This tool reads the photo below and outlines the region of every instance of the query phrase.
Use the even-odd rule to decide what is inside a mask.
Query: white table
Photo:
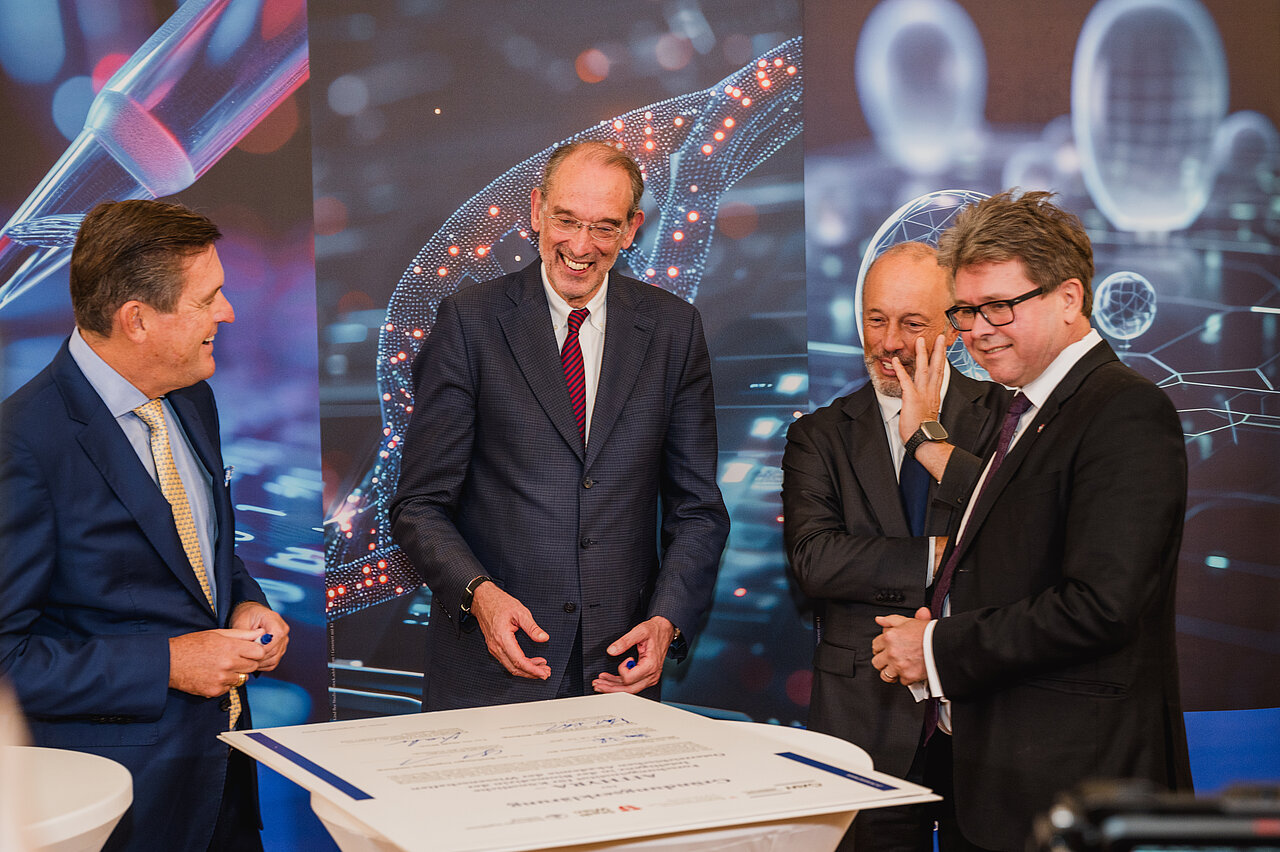
[[[22,746],[5,746],[0,759],[14,768],[16,777],[24,779],[22,788],[13,792],[22,798],[24,806],[19,812],[26,818],[23,828],[26,838],[40,852],[99,852],[132,800],[132,780],[129,771],[117,762],[96,755],[70,750]]]
[[[798,849],[827,852],[837,847],[857,812],[847,811],[740,826],[653,836],[608,842],[557,847],[549,852],[739,852],[790,852]],[[726,721],[718,724],[741,726],[774,739],[786,748],[801,748],[855,771],[870,771],[874,762],[864,749],[838,738],[808,730],[748,722]],[[399,852],[399,847],[379,837],[377,833],[325,798],[312,793],[311,806],[342,852]],[[424,825],[424,833],[431,828]]]

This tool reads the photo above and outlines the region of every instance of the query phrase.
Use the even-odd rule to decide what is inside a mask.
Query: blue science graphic
[[[1143,276],[1135,272],[1121,271],[1110,274],[1096,286],[1094,294],[1094,319],[1106,335],[1120,342],[1127,350],[1130,341],[1139,337],[1149,330],[1155,319],[1157,306],[1157,296],[1154,286]]]
[[[510,169],[462,205],[415,255],[392,295],[378,342],[377,381],[382,421],[382,438],[373,467],[326,522],[327,614],[331,620],[420,588],[420,577],[391,539],[387,508],[399,478],[401,436],[413,411],[412,363],[429,332],[441,299],[467,284],[490,279],[523,266],[537,256],[536,239],[529,226],[529,190],[537,184],[553,145]],[[803,79],[800,40],[792,38],[706,90],[655,103],[604,121],[564,141],[603,140],[631,153],[640,164],[645,180],[646,229],[642,240],[621,253],[619,262],[640,278],[693,302],[712,244],[722,194],[802,131],[800,107]]]
[[[1183,229],[1195,222],[1206,207],[1214,173],[1212,153],[1216,134],[1227,112],[1227,71],[1223,47],[1212,18],[1197,0],[1103,0],[1091,10],[1078,39],[1072,73],[1072,123],[1083,177],[1091,199],[1114,226],[1125,231],[1164,232]]]
[[[54,273],[68,261],[78,218],[100,201],[165,197],[188,188],[308,78],[307,31],[304,5],[243,0],[191,0],[183,5],[108,79],[89,105],[83,128],[51,170],[0,230],[0,308]]]

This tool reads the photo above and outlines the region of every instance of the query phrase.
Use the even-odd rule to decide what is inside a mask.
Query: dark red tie
[[[579,432],[585,443],[586,403],[585,378],[583,357],[579,339],[579,331],[582,324],[589,314],[588,308],[572,310],[568,318],[568,331],[561,352],[561,358],[570,399],[572,403]]]
[[[976,499],[971,504],[976,508],[1007,453],[1021,417],[1031,406],[1029,399],[1018,392],[1012,400],[1002,427],[995,453]],[[952,584],[962,541],[958,540],[951,552],[935,584],[930,600],[930,612],[933,618],[940,618],[945,600]],[[938,720],[938,699],[931,697],[926,717],[925,742],[929,739],[936,728]]]

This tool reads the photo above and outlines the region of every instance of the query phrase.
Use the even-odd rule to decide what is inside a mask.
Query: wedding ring
[[[247,673],[239,673],[239,674],[235,683],[234,686],[238,688],[244,686],[247,681]]]

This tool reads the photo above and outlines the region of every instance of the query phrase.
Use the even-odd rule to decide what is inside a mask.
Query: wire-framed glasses
[[[579,220],[569,217],[555,215],[547,217],[554,230],[562,235],[569,236],[575,235],[581,229],[586,228],[591,238],[602,243],[610,243],[618,240],[623,232],[621,228],[615,225],[606,223],[585,223]]]

